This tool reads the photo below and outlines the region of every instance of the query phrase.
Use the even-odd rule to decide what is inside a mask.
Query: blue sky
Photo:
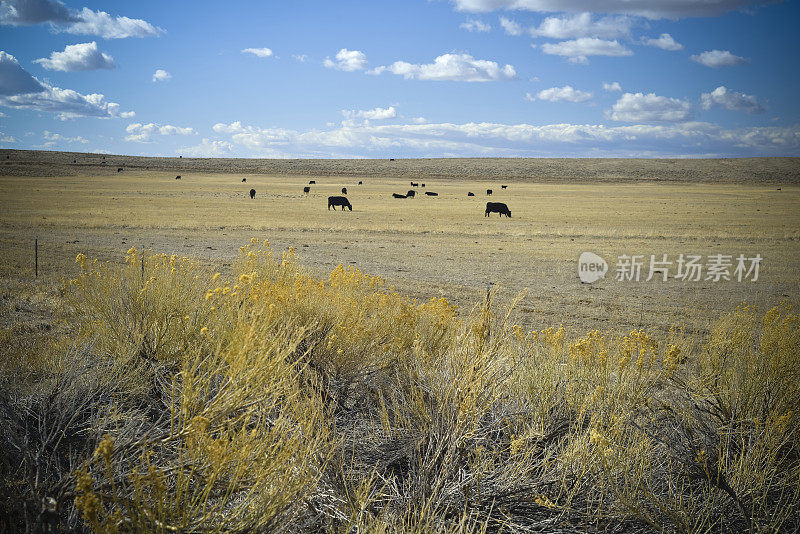
[[[33,148],[162,156],[239,157],[699,157],[800,156],[800,34],[798,1],[775,2],[732,0],[466,0],[227,2],[96,2],[76,0],[1,0],[0,17],[0,148]]]

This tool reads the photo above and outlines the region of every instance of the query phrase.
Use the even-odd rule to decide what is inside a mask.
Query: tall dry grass
[[[242,248],[231,279],[204,271],[187,259],[129,250],[124,265],[101,264],[79,256],[80,275],[64,284],[63,320],[72,329],[46,356],[17,353],[20,363],[35,357],[49,372],[35,383],[6,372],[0,402],[5,528],[18,531],[37,524],[100,532],[358,531],[369,532],[530,532],[563,531],[789,532],[800,528],[800,317],[785,304],[761,314],[745,305],[724,316],[706,339],[677,330],[661,340],[639,330],[620,336],[594,331],[579,339],[567,339],[562,328],[527,333],[513,322],[513,309],[498,311],[489,297],[469,314],[461,314],[443,298],[421,303],[400,295],[379,278],[340,265],[326,280],[307,275],[291,249],[277,256],[266,243],[253,242]]]

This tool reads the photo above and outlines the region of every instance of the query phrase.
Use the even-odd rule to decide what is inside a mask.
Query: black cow
[[[180,174],[179,176],[178,174],[175,178],[176,180],[180,180],[181,178]]]
[[[407,196],[405,195],[394,193],[392,194],[393,198],[401,199],[407,198]]]
[[[487,195],[492,195],[492,191],[491,189],[487,189],[486,192]]]
[[[316,181],[314,180],[310,180],[309,182],[309,186],[310,185],[316,184]]]
[[[360,181],[359,180],[358,185],[362,185],[362,183],[364,182]]]
[[[486,206],[485,215],[487,217],[492,213],[497,212],[501,218],[504,214],[509,218],[511,217],[511,213],[508,207],[505,203],[495,202],[487,202]]]
[[[310,188],[309,186],[305,186],[303,189],[303,192],[306,194],[310,193]]]
[[[251,189],[249,194],[251,199],[255,199],[254,198],[256,194],[256,190],[255,189]]]
[[[242,178],[241,182],[244,183],[246,182],[246,178]]]
[[[406,195],[406,197],[414,198],[415,196],[415,191],[413,190],[409,190]]]
[[[438,196],[438,193],[433,192],[429,191],[426,191],[425,194],[429,196]]]
[[[123,171],[123,168],[118,168],[117,171],[118,173]]]
[[[425,183],[422,183],[421,186],[423,188],[425,188]]]
[[[343,212],[346,207],[352,212],[352,206],[347,198],[342,196],[328,196],[328,209],[330,210],[332,206],[335,212],[336,210],[335,206],[341,206]]]
[[[395,161],[395,158],[390,158],[389,161]]]
[[[475,196],[474,193],[470,192],[469,191],[467,196],[469,197],[470,196]]]
[[[501,185],[501,189],[507,189],[508,186],[506,185]]]
[[[344,187],[341,189],[341,193],[345,195],[347,194],[347,190],[346,187]]]
[[[73,160],[73,163],[77,163],[77,160]]]
[[[412,181],[411,180],[410,185],[413,187],[418,187],[419,185],[419,183],[416,183]]]

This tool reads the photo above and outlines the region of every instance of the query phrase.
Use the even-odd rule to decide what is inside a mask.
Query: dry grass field
[[[375,533],[594,532],[796,532],[800,527],[800,233],[799,160],[692,161],[568,160],[423,160],[388,162],[353,161],[169,160],[100,155],[0,151],[0,202],[0,532],[364,532]],[[616,258],[622,254],[677,258],[678,254],[762,256],[758,281],[615,281]],[[582,285],[576,263],[583,251],[596,252],[610,263],[606,279]],[[484,217],[487,187],[494,190],[491,201],[508,203],[512,218]],[[353,211],[328,211],[325,200],[346,186]],[[393,199],[391,193],[406,193],[412,180],[426,183],[415,198]],[[35,235],[39,241],[39,279],[33,279]]]

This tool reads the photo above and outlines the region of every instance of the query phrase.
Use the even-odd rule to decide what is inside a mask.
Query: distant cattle
[[[362,185],[363,183],[364,182],[360,181],[359,180],[358,185]]]
[[[251,199],[255,199],[254,198],[256,194],[256,190],[255,189],[251,189],[249,194]]]
[[[309,183],[309,185],[313,185],[317,183],[316,182],[315,180],[310,180]]]
[[[402,199],[407,198],[407,196],[405,195],[400,194],[396,193],[394,193],[392,194],[393,198]]]
[[[104,160],[107,158],[104,156],[102,156],[102,159]]]
[[[309,186],[305,186],[303,189],[303,192],[306,194],[310,193],[310,188]]]
[[[425,183],[422,183],[421,186],[423,188],[425,188]]]
[[[342,212],[346,207],[352,212],[352,206],[347,198],[342,196],[328,196],[328,210],[330,210],[332,206],[335,212],[337,206],[341,206]]]
[[[419,183],[416,183],[412,181],[410,183],[412,187],[418,187],[419,185]]]
[[[474,193],[470,192],[469,191],[467,195],[468,197],[471,196],[475,196]]]
[[[425,194],[429,196],[438,196],[438,193],[433,192],[429,191],[425,192]]]
[[[395,161],[395,158],[390,158],[389,161]]]
[[[77,160],[73,160],[73,163],[77,163]]]
[[[487,189],[486,192],[487,195],[492,195],[492,191],[493,192],[491,189]]]
[[[487,202],[486,206],[485,215],[487,217],[492,213],[499,213],[500,218],[504,215],[511,218],[511,213],[508,207],[505,203],[495,202]]]
[[[241,182],[244,183],[246,182],[246,178],[242,178]]]
[[[508,186],[506,185],[501,185],[501,189],[507,189]]]
[[[118,168],[117,171],[118,173],[123,171],[123,168]]]
[[[406,195],[406,197],[414,198],[415,196],[415,191],[413,190],[409,190]]]
[[[180,174],[179,176],[178,174],[175,178],[176,180],[180,180],[181,178]]]
[[[341,193],[345,195],[347,194],[347,190],[346,187],[344,187],[341,189]]]

